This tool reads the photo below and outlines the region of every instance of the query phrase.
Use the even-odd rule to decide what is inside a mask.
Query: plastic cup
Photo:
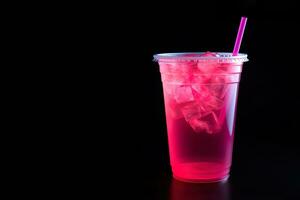
[[[165,109],[168,133],[168,138],[170,158],[170,162],[174,178],[188,182],[213,182],[225,180],[229,177],[232,157],[232,152],[234,136],[235,116],[239,83],[242,70],[243,63],[248,61],[246,54],[239,54],[233,57],[232,53],[203,53],[171,53],[154,55],[154,59],[159,63],[163,86]]]

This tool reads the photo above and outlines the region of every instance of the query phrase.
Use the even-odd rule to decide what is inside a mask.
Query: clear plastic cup
[[[244,62],[248,61],[246,54],[239,54],[233,57],[231,53],[203,53],[171,53],[154,55],[154,59],[159,63],[163,86],[168,136],[170,159],[173,175],[176,179],[189,182],[214,182],[228,179],[230,170],[234,135],[235,117],[236,106],[239,82],[243,64]]]

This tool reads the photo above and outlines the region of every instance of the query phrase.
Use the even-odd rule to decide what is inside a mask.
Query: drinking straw
[[[235,43],[233,52],[233,56],[237,56],[239,51],[243,36],[247,20],[247,18],[246,17],[242,17],[240,23],[238,32]]]

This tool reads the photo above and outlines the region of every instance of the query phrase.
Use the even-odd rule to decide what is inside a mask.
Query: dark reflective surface
[[[212,183],[187,183],[179,181],[175,180],[177,179],[172,179],[170,186],[169,197],[170,200],[229,200],[230,198],[230,183],[228,182]]]

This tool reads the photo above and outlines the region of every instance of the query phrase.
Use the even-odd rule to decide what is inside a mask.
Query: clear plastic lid
[[[185,52],[183,53],[166,53],[158,54],[154,55],[154,61],[163,62],[185,62],[189,61],[200,62],[208,62],[229,63],[239,63],[246,62],[248,61],[247,54],[240,53],[236,56],[233,56],[232,53],[224,52],[217,52],[213,53],[209,52]]]

